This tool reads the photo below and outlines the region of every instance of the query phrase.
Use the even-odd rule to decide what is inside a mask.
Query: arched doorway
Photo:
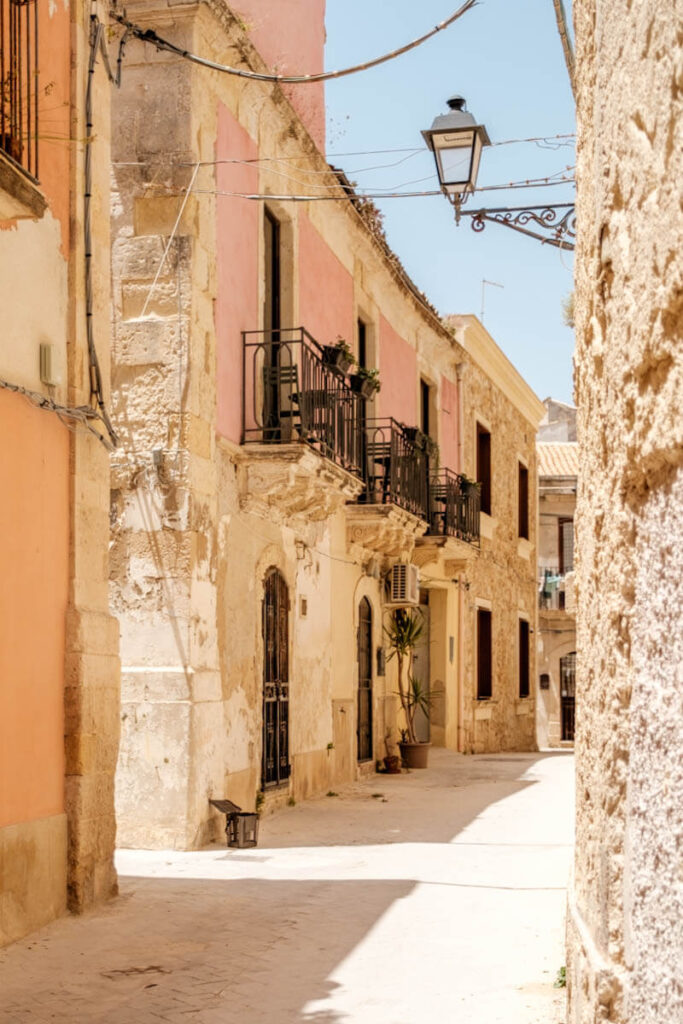
[[[372,721],[372,608],[369,599],[365,597],[359,603],[358,645],[357,657],[358,663],[357,731],[357,758],[359,762],[373,759]]]
[[[288,645],[288,624],[289,608],[288,589],[284,578],[277,569],[271,567],[265,575],[262,614],[263,650],[263,692],[262,787],[276,785],[286,780],[290,774],[288,739],[289,712]]]
[[[561,705],[561,741],[573,741],[575,728],[575,685],[576,663],[576,652],[572,652],[560,658],[560,683]]]

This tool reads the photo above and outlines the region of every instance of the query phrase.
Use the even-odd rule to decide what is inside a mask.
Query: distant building
[[[571,441],[539,441],[537,445],[539,486],[538,598],[539,606],[538,675],[538,694],[536,710],[538,747],[558,746],[562,743],[573,743],[574,735],[576,640],[573,587],[574,571],[574,526],[578,465],[578,445]],[[557,406],[561,406],[563,420],[545,424],[545,429],[561,427],[568,434],[575,433],[575,409],[573,423],[570,416],[571,408],[547,399],[548,421]],[[544,428],[543,422],[538,434],[543,436]]]
[[[576,407],[550,397],[545,399],[543,403],[547,412],[539,425],[538,440],[544,442],[576,442],[577,438],[576,429]]]

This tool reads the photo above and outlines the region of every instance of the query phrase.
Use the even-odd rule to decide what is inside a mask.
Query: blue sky
[[[429,127],[435,115],[446,111],[445,99],[456,92],[466,96],[469,110],[486,125],[492,142],[574,132],[574,109],[551,0],[480,0],[479,5],[448,29],[410,53],[386,65],[326,85],[329,159],[362,186],[421,190],[437,187],[433,158],[429,152],[384,154],[370,157],[341,155],[356,151],[423,147],[420,130]],[[413,279],[443,314],[481,312],[482,278],[505,286],[486,288],[485,326],[541,398],[550,395],[571,402],[573,336],[562,320],[562,300],[572,289],[572,253],[564,253],[490,223],[482,234],[474,234],[466,218],[457,229],[445,197],[378,200],[385,217],[386,236]],[[382,54],[427,31],[460,6],[456,0],[327,0],[326,68],[335,69]],[[574,164],[573,146],[550,150],[529,143],[493,147],[484,151],[478,185],[498,184],[553,175]],[[569,183],[550,188],[493,192],[469,199],[468,206],[509,206],[573,200],[574,188]]]

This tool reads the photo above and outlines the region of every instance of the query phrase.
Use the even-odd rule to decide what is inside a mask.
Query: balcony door
[[[264,269],[263,314],[264,344],[263,390],[264,404],[263,414],[264,440],[276,441],[280,440],[281,415],[280,417],[282,363],[280,349],[281,311],[281,230],[279,220],[265,207],[264,214]]]
[[[371,760],[373,756],[372,729],[372,608],[368,598],[362,598],[359,607],[358,646],[357,743],[357,757],[359,762]]]
[[[288,633],[289,602],[287,585],[281,573],[274,567],[267,572],[264,582],[264,594],[262,612],[263,656],[262,787],[277,785],[287,780],[290,774],[288,733],[289,729]]]

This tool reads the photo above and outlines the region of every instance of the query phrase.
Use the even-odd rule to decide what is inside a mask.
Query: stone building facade
[[[683,910],[680,870],[683,839],[683,634],[681,628],[683,557],[680,539],[683,528],[683,304],[683,219],[679,190],[683,177],[681,47],[682,6],[663,0],[628,5],[612,0],[574,0],[578,116],[578,228],[575,302],[577,335],[576,382],[581,457],[577,508],[578,592],[577,845],[568,921],[569,1020],[574,1024],[599,1021],[672,1024],[683,1016],[680,955],[683,944]]]
[[[0,944],[8,943],[59,915],[67,906],[79,911],[115,892],[113,791],[119,728],[118,626],[108,613],[109,454],[92,430],[107,436],[106,424],[91,413],[92,360],[86,335],[84,204],[85,94],[93,18],[107,19],[106,5],[58,2],[16,5],[12,16],[20,19],[20,35],[10,36],[7,0],[1,0],[0,43],[7,80],[0,82],[0,293],[3,313],[0,346],[0,471],[3,481],[0,529]],[[92,176],[91,230],[94,241],[90,318],[106,404],[109,366],[109,84],[99,52],[92,80],[96,135],[91,142]]]
[[[539,646],[537,716],[537,737],[540,748],[573,744],[575,724],[576,653],[574,547],[574,528],[578,467],[578,447],[576,443],[576,408],[547,398],[544,402],[547,411],[538,432],[539,518],[538,572]]]
[[[543,405],[488,334],[482,323],[472,315],[447,318],[462,349],[463,473],[482,483],[481,546],[479,557],[469,562],[463,575],[465,664],[464,673],[465,705],[462,711],[463,751],[475,753],[516,749],[536,750],[536,696],[537,608],[536,565],[538,544],[536,431],[544,411]],[[486,683],[479,678],[479,659],[486,653],[480,646],[480,626],[491,629],[491,695],[485,697]],[[484,623],[490,612],[490,628]]]
[[[113,458],[112,602],[122,633],[122,739],[117,780],[117,819],[122,845],[195,847],[218,835],[221,824],[208,799],[226,796],[248,809],[260,798],[266,810],[371,772],[398,735],[395,663],[385,663],[383,628],[393,566],[421,569],[420,600],[429,639],[417,659],[426,684],[437,696],[427,737],[461,751],[533,748],[533,695],[519,699],[519,618],[535,624],[535,430],[543,408],[474,319],[448,329],[403,272],[364,203],[354,200],[344,176],[330,168],[320,150],[324,136],[323,94],[213,73],[133,41],[113,122],[113,392],[122,446]],[[310,68],[322,62],[323,2],[308,4],[315,26],[300,32],[303,16],[263,19],[263,4],[242,2],[238,18],[224,2],[133,3],[127,16],[193,52],[261,71],[276,62]],[[476,475],[474,409],[492,431],[496,508],[480,550],[477,521],[465,514],[477,499],[457,475],[467,467]],[[379,371],[382,389],[365,403],[327,363],[324,348],[344,338],[361,366]],[[493,693],[475,700],[475,597],[494,615]],[[516,536],[518,459],[528,468],[528,539]],[[287,196],[324,192],[339,202],[290,202]],[[425,437],[438,444],[440,458],[426,470]],[[509,467],[506,429],[515,452]],[[460,392],[469,380],[470,408]],[[514,638],[502,642],[507,619]]]

